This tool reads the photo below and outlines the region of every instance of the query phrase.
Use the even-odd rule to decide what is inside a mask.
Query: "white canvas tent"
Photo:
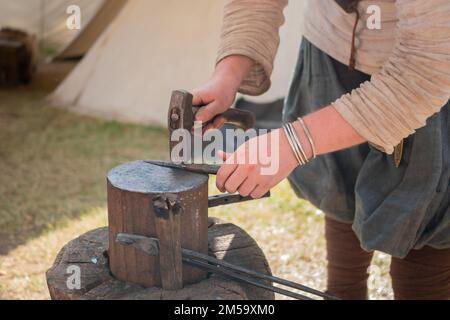
[[[80,113],[131,122],[165,125],[167,109],[172,89],[191,89],[206,80],[213,70],[219,37],[222,14],[223,0],[193,0],[189,1],[175,0],[133,0],[127,2],[115,18],[100,36],[81,62],[49,98],[55,103]],[[301,17],[303,1],[292,1],[286,11],[287,22],[281,31],[282,40],[280,49],[276,62],[272,90],[256,100],[266,101],[285,96],[294,66],[301,37]]]
[[[69,30],[66,26],[66,22],[68,15],[66,11],[69,5],[76,5],[80,7],[82,12],[82,21],[83,25],[88,25],[90,21],[98,21],[97,14],[103,6],[112,0],[0,0],[0,27],[6,27],[19,28],[37,36],[43,47],[51,48],[55,50],[59,50],[65,47],[74,39],[80,38],[81,31],[75,30]],[[112,2],[119,1],[114,0]],[[90,29],[95,30],[96,28]]]
[[[119,13],[127,2],[127,0],[104,0],[102,4],[97,9],[93,15],[75,38],[66,45],[54,58],[57,59],[81,58],[91,47],[99,37],[106,29]]]

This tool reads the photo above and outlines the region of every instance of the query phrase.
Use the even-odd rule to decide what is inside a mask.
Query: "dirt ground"
[[[139,159],[162,159],[167,157],[166,133],[163,129],[119,123],[91,118],[70,113],[62,109],[49,106],[45,98],[72,66],[66,65],[41,67],[32,86],[11,89],[0,89],[0,299],[49,299],[45,281],[45,272],[51,265],[59,249],[70,240],[89,230],[106,225],[106,195],[105,176],[108,170],[123,162]],[[326,263],[322,213],[306,202],[296,198],[286,181],[274,189],[272,198],[226,207],[210,209],[210,216],[216,216],[239,225],[254,237],[265,253],[274,274],[324,291],[326,283]],[[370,272],[369,286],[371,299],[392,299],[392,292],[388,270],[390,258],[386,254],[376,253]],[[209,189],[215,190],[213,177]]]

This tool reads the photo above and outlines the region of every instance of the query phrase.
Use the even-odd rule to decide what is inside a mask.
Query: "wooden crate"
[[[23,32],[9,29],[2,29],[0,32],[0,85],[7,85],[5,86],[17,85],[30,82],[32,77],[32,73],[34,69],[35,53],[35,43],[34,38]]]
[[[8,40],[0,39],[0,85],[17,85],[21,83],[21,66],[20,59],[21,61],[26,53],[26,49],[24,44],[17,41],[12,41]]]

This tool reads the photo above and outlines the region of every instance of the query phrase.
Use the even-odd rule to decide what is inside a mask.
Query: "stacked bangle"
[[[305,123],[301,117],[299,117],[298,120],[304,131],[310,144],[312,151],[313,155],[313,159],[315,159],[317,155],[317,154],[314,142],[312,138],[312,136],[308,128]]]
[[[291,150],[292,150],[297,161],[301,166],[302,164],[302,160],[300,159],[295,151],[295,148],[293,142],[291,138],[290,133],[287,128],[287,124],[283,125],[283,129],[284,131],[289,144],[290,144]]]
[[[307,164],[308,160],[306,156],[302,150],[304,148],[302,148],[294,131],[293,127],[291,123],[286,123],[283,127],[285,133],[288,141],[295,156],[299,164],[302,165]]]
[[[298,137],[292,124],[287,122],[283,127],[285,133],[288,141],[295,156],[297,160],[300,165],[304,165],[309,162],[307,155]],[[310,132],[301,118],[298,119],[306,135],[311,147],[313,155],[313,158],[315,158],[317,154],[316,153],[316,149]]]

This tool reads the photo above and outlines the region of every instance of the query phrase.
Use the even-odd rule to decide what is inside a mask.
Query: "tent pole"
[[[39,45],[41,49],[44,48],[45,27],[45,16],[46,4],[46,0],[41,0],[40,3],[40,16],[41,14],[40,21],[40,34]]]

